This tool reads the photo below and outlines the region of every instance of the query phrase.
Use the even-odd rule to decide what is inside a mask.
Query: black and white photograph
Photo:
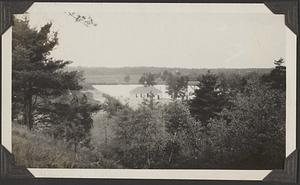
[[[287,48],[288,39],[284,16],[273,14],[265,6],[229,4],[223,5],[192,4],[106,3],[46,3],[35,3],[23,14],[14,14],[11,32],[11,89],[11,149],[17,164],[27,168],[80,169],[124,169],[199,170],[203,169],[238,170],[264,170],[283,169],[287,153],[287,95],[287,68],[294,65]]]

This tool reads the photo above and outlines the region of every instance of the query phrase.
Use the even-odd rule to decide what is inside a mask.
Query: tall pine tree
[[[217,76],[209,71],[204,76],[203,74],[201,78],[198,78],[199,83],[198,87],[199,88],[194,91],[195,96],[196,97],[189,101],[190,110],[191,114],[198,120],[204,123],[202,124],[206,123],[208,119],[213,117],[222,110],[223,106],[225,103],[225,99],[224,94],[219,87],[218,81],[217,80]]]
[[[27,125],[30,130],[33,126],[34,122],[34,114],[36,110],[38,100],[42,98],[52,97],[56,97],[65,93],[71,90],[77,90],[81,88],[79,84],[80,80],[80,75],[75,71],[68,72],[61,70],[71,62],[59,60],[55,60],[49,56],[54,47],[58,44],[57,32],[51,32],[52,23],[47,23],[38,30],[30,27],[28,19],[22,20],[15,18],[12,35],[12,84],[13,88],[12,90],[13,118],[22,116],[23,124]]]

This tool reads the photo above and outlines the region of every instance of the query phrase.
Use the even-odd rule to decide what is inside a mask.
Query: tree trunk
[[[147,160],[148,168],[151,168],[150,153],[150,149],[151,148],[147,147]]]
[[[77,144],[75,141],[74,146],[74,156],[73,161],[71,165],[71,167],[72,169],[75,165],[77,160]]]
[[[107,133],[107,123],[105,123],[104,132],[105,130],[105,147],[107,148],[108,143],[108,139],[107,136],[108,138]]]
[[[24,113],[23,118],[24,116],[23,120],[24,118],[24,124],[27,125],[28,129],[30,129],[31,130],[33,126],[33,117],[32,100],[32,96],[31,94],[27,94],[26,96],[25,94],[24,105]]]
[[[150,97],[150,109],[153,110],[154,108],[154,96],[151,92]]]
[[[170,166],[172,161],[174,150],[173,146],[171,149],[171,153],[170,153],[168,161]],[[174,133],[172,144],[173,143],[174,145],[175,141],[177,135],[177,132]]]
[[[168,160],[170,166],[172,159],[174,150],[173,152],[173,147],[169,156],[169,159]]]

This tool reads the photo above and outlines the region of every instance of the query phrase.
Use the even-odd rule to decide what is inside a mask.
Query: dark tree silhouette
[[[217,76],[209,71],[204,76],[203,74],[201,78],[198,78],[199,83],[198,87],[199,88],[195,90],[195,98],[191,100],[189,102],[191,114],[198,120],[199,120],[204,123],[206,123],[208,119],[213,117],[217,115],[222,109],[225,103],[225,98],[224,94],[219,87],[218,81],[217,80]]]
[[[139,80],[139,83],[144,85],[145,86],[152,86],[156,84],[155,79],[156,81],[156,75],[151,73],[144,73]]]
[[[124,80],[127,84],[130,80],[130,75],[126,75],[124,78]]]
[[[12,100],[14,112],[13,117],[16,117],[18,113],[23,112],[23,123],[27,125],[30,130],[34,124],[33,116],[37,106],[38,99],[41,98],[57,96],[61,95],[71,90],[77,90],[81,88],[79,84],[81,78],[78,72],[74,71],[69,72],[61,70],[69,63],[69,61],[55,60],[49,57],[49,54],[58,43],[57,32],[51,33],[50,29],[52,25],[51,23],[46,24],[38,31],[35,29],[29,27],[29,20],[20,20],[16,19],[14,20],[12,48],[13,52],[12,56],[12,81],[13,87]]]
[[[271,72],[272,73],[263,76],[262,78],[263,82],[269,83],[272,88],[277,89],[285,90],[286,88],[286,66],[283,66],[284,62],[284,59],[282,58],[278,59],[280,60],[276,60],[274,61],[275,67]]]
[[[188,76],[183,76],[178,72],[176,72],[173,76],[172,72],[166,79],[167,87],[167,93],[171,96],[173,100],[177,100],[175,99],[180,98],[183,100],[186,96],[186,95],[188,88],[188,83],[189,79]]]

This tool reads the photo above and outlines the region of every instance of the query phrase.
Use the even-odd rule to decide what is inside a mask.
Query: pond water
[[[130,96],[130,91],[138,87],[142,87],[142,85],[136,84],[123,84],[121,85],[93,85],[94,88],[103,93],[107,94],[116,98],[129,98]],[[166,85],[155,85],[154,87],[158,89],[162,92],[161,98],[164,98],[168,99],[172,98],[168,95]],[[193,93],[194,90],[193,86],[189,86],[188,88],[188,92],[189,94]]]

